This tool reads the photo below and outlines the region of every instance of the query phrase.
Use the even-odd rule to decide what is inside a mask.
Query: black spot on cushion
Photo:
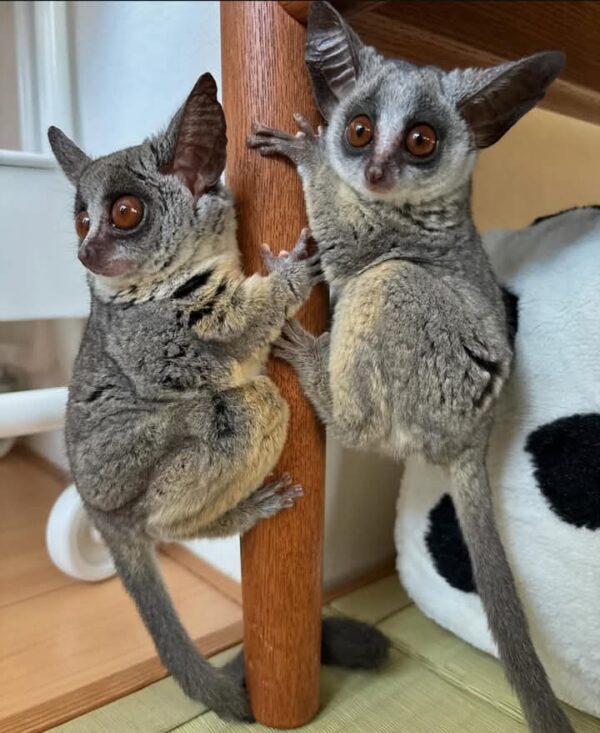
[[[425,538],[426,544],[437,571],[452,587],[465,592],[476,592],[469,552],[463,537],[452,498],[449,494],[445,494],[431,511],[429,515],[429,526]]]
[[[526,450],[530,453],[538,486],[553,510],[562,520],[577,527],[595,530],[600,529],[600,413],[575,414],[541,426],[530,434],[526,443]]]
[[[518,304],[519,298],[506,287],[502,287],[502,295],[505,309],[508,334],[509,340],[512,348],[514,348],[515,339],[518,329]]]
[[[585,209],[591,209],[600,210],[600,205],[590,205],[586,206],[578,206],[565,209],[555,213],[538,217],[529,225],[533,226],[535,225],[569,212],[576,210]]]

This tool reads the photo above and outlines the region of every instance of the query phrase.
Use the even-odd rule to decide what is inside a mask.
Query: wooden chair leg
[[[277,469],[289,471],[304,487],[305,494],[295,507],[260,525],[242,540],[242,576],[247,680],[254,713],[259,722],[276,727],[295,727],[306,723],[318,710],[324,497],[324,435],[291,370],[281,363],[270,364],[271,373],[291,407],[289,438]],[[226,2],[221,2],[221,28],[223,95],[229,138],[227,180],[236,198],[239,212],[239,237],[247,272],[259,269],[258,245],[266,240],[274,251],[291,248],[306,221],[300,184],[293,168],[283,161],[265,160],[244,146],[252,120],[294,131],[293,111],[303,112],[316,124],[318,120],[304,66],[304,28],[286,13],[277,2]],[[319,288],[301,313],[301,321],[315,333],[324,330],[328,307],[325,292]]]

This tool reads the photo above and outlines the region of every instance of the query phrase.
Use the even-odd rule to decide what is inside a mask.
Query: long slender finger
[[[252,148],[264,148],[273,147],[271,148],[279,147],[281,141],[275,138],[264,137],[253,135],[251,135],[246,138],[246,143],[247,147]]]
[[[290,319],[286,324],[284,328],[289,329],[289,333],[291,333],[294,339],[299,343],[304,343],[306,340],[314,338],[296,319]]]
[[[294,119],[301,131],[307,135],[307,137],[314,138],[314,132],[311,125],[308,121],[302,114],[298,113],[293,114]]]
[[[284,353],[291,353],[293,350],[293,346],[286,338],[283,334],[273,343],[273,353],[277,354]]]
[[[303,228],[295,245],[293,249],[293,253],[296,258],[299,259],[307,252],[309,239],[310,239],[310,229],[307,227]]]
[[[281,347],[275,345],[272,350],[272,356],[283,361],[289,362],[290,360],[286,351]]]
[[[270,128],[257,121],[254,121],[251,126],[251,133],[254,135],[262,135],[284,140],[289,140],[293,139],[293,135],[289,133],[274,128]]]
[[[258,498],[254,502],[255,505],[259,501],[261,502],[270,499],[278,493],[277,489],[267,486],[267,487],[257,490],[256,494]],[[250,499],[252,498],[252,494],[249,498]]]
[[[292,252],[294,259],[298,260],[302,259],[305,254],[307,250],[307,241],[300,239],[294,246]]]
[[[326,331],[321,334],[317,339],[318,342],[320,346],[325,346],[329,344],[330,340],[330,332]]]
[[[311,236],[311,232],[309,227],[304,227],[301,232],[297,241],[297,245],[301,245],[306,246]]]
[[[286,472],[278,479],[274,481],[269,483],[269,485],[264,487],[275,491],[280,491],[287,488],[291,486],[292,480],[291,475]]]
[[[303,338],[298,333],[291,329],[284,331],[283,335],[287,340],[288,344],[288,348],[295,351],[295,347],[301,347],[303,344]]]
[[[281,151],[275,148],[264,148],[264,147],[258,149],[259,154],[263,157],[272,157],[281,155]]]
[[[296,500],[303,496],[303,488],[299,485],[295,485],[289,489],[284,492],[281,492],[281,495],[284,499],[284,508],[291,508],[294,504]]]

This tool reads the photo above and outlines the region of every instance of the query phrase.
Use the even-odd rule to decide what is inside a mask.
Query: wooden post
[[[288,471],[304,488],[304,495],[294,508],[260,524],[242,539],[242,579],[247,680],[254,714],[259,722],[274,727],[298,727],[312,718],[318,709],[321,619],[324,494],[324,434],[314,414],[302,396],[292,371],[280,362],[271,363],[269,370],[291,408],[290,435],[276,471]],[[303,59],[305,29],[276,2],[221,2],[222,91],[228,126],[228,152],[227,181],[236,198],[239,215],[239,240],[248,273],[260,268],[258,245],[265,241],[276,251],[292,247],[306,221],[300,184],[292,167],[282,160],[264,159],[244,144],[253,119],[281,129],[295,130],[292,113],[300,110],[316,124],[318,120]],[[302,322],[316,334],[326,325],[327,309],[325,292],[319,287],[300,315]]]

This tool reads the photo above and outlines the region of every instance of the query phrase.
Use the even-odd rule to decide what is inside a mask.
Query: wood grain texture
[[[116,578],[102,583],[92,584],[77,583],[0,608],[0,678],[3,682],[0,703],[0,733],[43,730],[166,676],[166,672],[157,658],[154,647],[134,607]],[[168,558],[162,558],[161,566],[165,579],[184,624],[203,652],[212,653],[241,640],[241,608]]]
[[[0,462],[0,607],[72,585],[75,581],[61,573],[51,562],[45,549],[45,527],[52,505],[67,483],[63,478],[47,471],[45,465],[31,458],[33,457],[19,445]]]
[[[345,17],[351,17],[364,12],[371,10],[376,6],[386,4],[380,0],[331,0],[331,4],[335,6]],[[305,0],[280,0],[280,3],[288,13],[300,22],[305,23],[307,20],[310,3]]]
[[[314,414],[302,395],[292,371],[283,363],[272,363],[269,370],[291,408],[289,438],[276,471],[289,471],[304,487],[304,496],[293,509],[261,524],[242,539],[242,574],[247,678],[254,714],[261,723],[276,727],[297,727],[310,719],[318,709],[324,497],[324,434]],[[263,159],[255,152],[247,151],[245,141],[252,120],[257,119],[268,125],[293,130],[292,112],[301,110],[316,124],[317,117],[303,63],[304,29],[275,2],[221,2],[223,97],[229,137],[227,179],[238,204],[240,243],[248,273],[259,269],[258,244],[266,240],[275,251],[293,246],[305,221],[301,188],[294,170],[284,161]],[[315,333],[322,331],[326,323],[327,304],[324,290],[318,288],[301,314],[301,321]]]
[[[145,687],[151,683],[164,678],[167,674],[157,657],[148,657],[144,661],[128,666],[96,679],[92,682],[79,684],[66,692],[46,699],[42,702],[24,707],[17,712],[8,714],[0,713],[0,733],[40,733]],[[242,638],[242,621],[240,619],[205,634],[195,640],[197,648],[206,656],[211,656],[239,643]],[[3,695],[11,692],[4,687]],[[115,638],[110,643],[115,644]]]
[[[559,81],[554,84],[541,106],[600,125],[600,3],[595,0],[546,0],[533,2],[529,0],[403,0],[395,2],[378,3],[351,18],[353,27],[364,41],[375,46],[386,55],[405,58],[417,64],[435,64],[447,69],[468,66],[486,66],[547,49],[560,49],[566,52],[567,65]],[[296,18],[306,18],[309,3],[294,2],[291,10]]]

